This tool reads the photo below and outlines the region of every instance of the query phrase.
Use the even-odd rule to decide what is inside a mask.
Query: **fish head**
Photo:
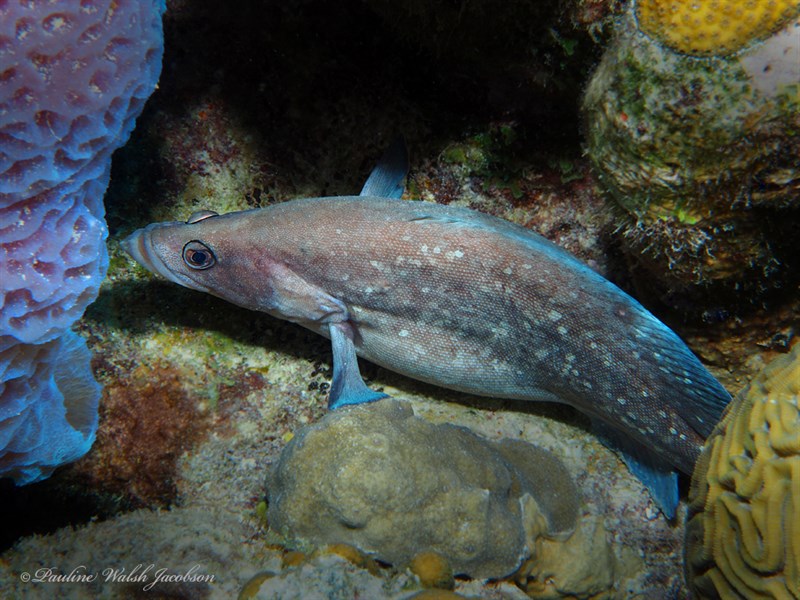
[[[185,222],[171,222],[155,223],[134,232],[122,242],[123,249],[148,270],[184,287],[214,295],[242,307],[268,313],[279,318],[299,323],[316,330],[326,323],[346,319],[346,309],[343,304],[306,280],[280,259],[280,248],[270,233],[271,219],[268,208],[219,215],[211,211],[196,212]]]
[[[255,254],[251,250],[255,244],[242,232],[240,212],[221,216],[212,211],[202,211],[193,214],[186,222],[170,222],[154,223],[133,233],[122,242],[123,249],[140,264],[148,270],[184,287],[214,295],[246,308],[262,309],[263,299],[255,297],[252,279],[255,272],[265,273],[269,268],[267,257],[263,257],[259,264],[254,265],[247,260]]]

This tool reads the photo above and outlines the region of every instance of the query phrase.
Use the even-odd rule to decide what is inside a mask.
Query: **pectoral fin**
[[[348,405],[366,403],[388,397],[388,395],[371,390],[364,382],[359,371],[355,348],[352,338],[352,331],[348,323],[330,323],[329,332],[332,343],[333,363],[333,379],[330,392],[328,407],[332,410]]]
[[[409,169],[407,148],[403,139],[398,137],[387,149],[365,183],[359,195],[364,196],[400,199],[404,191],[404,181]]]
[[[645,486],[648,490],[655,503],[669,521],[675,518],[679,499],[677,473],[674,469],[640,444],[627,438],[615,430],[596,419],[592,419],[592,428],[596,435],[605,443],[618,452],[629,469]]]

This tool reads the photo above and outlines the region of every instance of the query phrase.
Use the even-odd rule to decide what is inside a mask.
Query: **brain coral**
[[[697,598],[735,598],[800,599],[800,409],[800,344],[796,344],[791,353],[772,362],[731,404],[725,416],[708,440],[696,467],[690,491],[685,560],[687,580]]]
[[[99,392],[88,367],[88,353],[82,340],[67,330],[96,296],[107,267],[106,229],[102,199],[109,180],[111,153],[126,141],[145,102],[153,90],[160,71],[163,38],[161,28],[164,0],[66,0],[59,2],[0,1],[0,309],[0,476],[12,476],[20,485],[48,476],[55,466],[86,453],[93,439],[97,417],[75,420],[75,415],[95,413]],[[54,417],[60,412],[68,416],[60,421]]]
[[[543,450],[520,441],[488,442],[466,429],[449,425],[434,425],[414,416],[409,404],[389,399],[375,403],[353,406],[329,413],[318,423],[299,432],[285,449],[268,479],[269,526],[284,535],[316,545],[346,543],[397,565],[406,565],[422,551],[435,551],[449,562],[455,572],[477,577],[499,577],[512,573],[529,554],[538,537],[562,538],[570,534],[576,525],[579,494],[568,472],[557,458]]]

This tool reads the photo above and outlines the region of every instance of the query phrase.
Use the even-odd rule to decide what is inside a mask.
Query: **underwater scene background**
[[[317,0],[214,2],[203,0],[65,0],[42,2],[0,1],[0,248],[0,598],[592,598],[800,598],[800,346],[795,343],[800,305],[800,7],[796,2],[555,0],[551,2]],[[669,520],[615,451],[600,440],[585,414],[565,404],[477,397],[425,384],[362,360],[359,367],[369,387],[392,398],[329,412],[333,367],[330,341],[297,325],[164,281],[136,263],[120,245],[132,232],[157,221],[185,221],[202,209],[222,213],[268,207],[297,198],[356,195],[385,150],[401,135],[407,143],[410,167],[403,198],[472,209],[522,225],[556,243],[635,298],[681,338],[734,398],[708,439],[692,476],[680,475],[678,515]]]

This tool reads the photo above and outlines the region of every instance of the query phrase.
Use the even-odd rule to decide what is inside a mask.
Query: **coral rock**
[[[626,565],[619,564],[611,547],[609,536],[601,518],[582,518],[575,533],[567,540],[563,542],[544,539],[537,540],[534,556],[523,567],[517,577],[531,598],[546,600],[561,598],[612,598],[617,584]]]
[[[65,411],[55,398],[73,393],[60,387],[52,368],[71,373],[70,381],[83,376],[84,399],[72,398],[69,403],[84,402],[88,410],[96,410],[99,392],[88,368],[88,353],[73,351],[61,355],[29,345],[47,344],[65,334],[63,345],[73,347],[81,341],[66,332],[97,294],[109,263],[105,243],[107,234],[102,198],[109,181],[111,153],[126,141],[159,76],[162,47],[161,16],[164,0],[67,0],[60,2],[0,2],[0,309],[0,441],[13,435],[7,429],[14,427],[15,446],[7,448],[0,442],[0,476],[13,476],[20,485],[49,476],[56,454],[65,462],[85,453],[91,444],[96,417],[76,428],[56,415]],[[46,436],[53,449],[41,453],[42,468],[36,473],[35,458]],[[30,447],[26,450],[17,423],[24,420],[29,426]],[[15,456],[24,453],[24,471],[14,467]],[[41,429],[47,410],[53,410],[53,423]],[[22,369],[11,361],[27,356],[28,366]],[[47,357],[41,365],[34,364],[36,355]]]
[[[421,551],[430,550],[442,555],[455,571],[475,577],[499,577],[513,572],[527,556],[530,545],[538,536],[567,537],[575,527],[579,497],[571,478],[559,460],[542,449],[519,442],[491,443],[462,428],[449,425],[434,425],[414,416],[409,405],[391,399],[375,403],[344,408],[328,414],[318,423],[299,432],[284,451],[268,480],[269,522],[275,530],[288,537],[318,545],[333,543],[349,543],[390,563],[406,565]]]
[[[319,600],[360,598],[374,600],[394,600],[411,597],[405,590],[414,583],[410,576],[401,575],[390,580],[380,575],[376,575],[335,554],[320,554],[294,568],[283,570],[273,575],[268,571],[256,576],[242,590],[239,596],[239,600],[283,600],[290,599]]]
[[[731,404],[722,420],[708,440],[694,472],[689,499],[689,517],[687,525],[685,559],[687,580],[697,598],[753,598],[800,599],[800,409],[800,344],[796,344],[791,353],[772,362]]]
[[[785,287],[787,277],[798,277],[792,268],[795,251],[787,240],[796,221],[800,183],[800,100],[796,88],[800,77],[800,40],[797,16],[767,40],[725,58],[697,58],[678,53],[642,33],[630,11],[617,22],[617,34],[588,85],[583,103],[589,156],[604,190],[619,208],[618,226],[623,247],[638,267],[642,284],[665,296],[709,295],[734,302],[752,299],[752,294]]]
[[[24,539],[13,549],[4,554],[0,566],[0,577],[3,582],[2,598],[68,598],[72,600],[129,600],[133,598],[174,598],[212,600],[236,598],[237,591],[242,588],[251,572],[255,559],[245,540],[253,533],[235,513],[210,506],[196,506],[163,511],[138,510],[107,521],[97,521],[78,528],[68,527],[46,536],[34,536]],[[65,578],[71,574],[75,577],[96,575],[92,582]],[[28,581],[27,574],[36,577],[54,577],[39,583]]]

